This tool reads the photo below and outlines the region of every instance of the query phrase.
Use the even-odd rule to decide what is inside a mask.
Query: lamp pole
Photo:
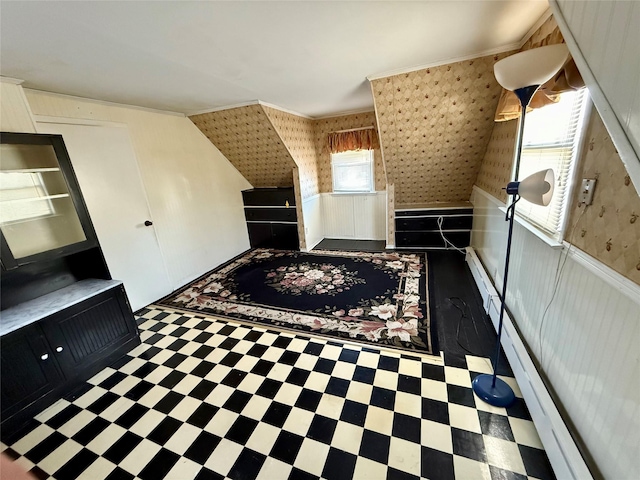
[[[517,184],[514,188],[510,188],[512,184],[508,184],[507,193],[512,195],[512,201],[507,209],[505,220],[509,222],[507,243],[501,300],[496,347],[493,362],[493,372],[492,376],[482,375],[475,378],[472,387],[476,394],[484,401],[494,406],[509,407],[515,400],[515,394],[509,385],[502,380],[497,378],[497,373],[499,364],[501,344],[501,336],[506,305],[506,298],[514,219],[516,203],[519,199]],[[534,85],[514,90],[521,104],[521,113],[518,128],[518,133],[515,151],[514,181],[518,181],[525,119],[527,106],[540,85]]]
[[[514,92],[520,101],[521,107],[521,113],[518,126],[518,134],[515,148],[516,156],[515,161],[514,176],[513,180],[517,181],[519,177],[519,171],[522,147],[526,110],[533,96],[540,86],[541,85],[534,85],[525,87],[514,90]]]

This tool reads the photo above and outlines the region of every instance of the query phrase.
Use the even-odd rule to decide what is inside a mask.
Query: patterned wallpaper
[[[559,28],[553,16],[550,16],[531,36],[525,43],[521,49],[522,51],[530,49],[535,46],[540,46],[544,44],[562,43],[563,39],[555,31],[559,32]],[[551,41],[546,41],[547,37],[553,38]]]
[[[332,192],[332,179],[331,156],[327,144],[328,133],[337,131],[371,126],[376,127],[375,111],[313,120],[315,133],[316,150],[318,154],[318,168],[319,192]],[[381,152],[379,147],[374,150],[374,163],[375,185],[376,191],[383,191],[386,187],[386,175]]]
[[[295,162],[265,113],[261,104],[247,106],[193,116],[189,117],[192,121],[254,187],[283,186],[293,186],[292,170],[295,166]]]
[[[518,120],[512,120],[504,122],[495,122],[489,143],[476,180],[476,185],[503,202],[507,202],[507,196],[505,188],[510,179],[514,156],[514,151],[518,126]]]
[[[301,194],[303,200],[318,193],[317,154],[312,120],[266,106],[262,106],[267,116],[299,169]]]
[[[588,144],[579,162],[576,178],[599,178],[594,194],[594,204],[585,210],[577,205],[578,188],[574,193],[569,221],[564,239],[640,285],[640,199],[598,113],[594,107],[586,132]],[[502,190],[510,180],[517,129],[517,120],[495,123],[489,144],[476,183],[481,188],[502,201],[507,201],[506,191]],[[552,16],[533,35],[524,45],[523,50],[538,44],[554,33],[558,26]]]
[[[494,113],[501,90],[493,74],[493,64],[511,53],[505,53],[421,70],[375,80],[371,83],[388,182],[394,183],[396,204],[468,201],[474,183],[492,131]]]
[[[513,160],[518,121],[512,119],[511,121],[494,123],[489,143],[476,180],[476,185],[505,203],[508,197],[503,189],[510,180]],[[545,44],[561,43],[563,40],[555,20],[552,16],[539,27],[525,43],[521,49],[522,51]]]
[[[640,198],[624,166],[598,113],[594,109],[586,132],[587,144],[578,169],[576,178],[598,178],[594,193],[593,204],[586,209],[577,205],[579,189],[575,189],[572,205],[573,205],[565,239],[636,283],[640,285]]]

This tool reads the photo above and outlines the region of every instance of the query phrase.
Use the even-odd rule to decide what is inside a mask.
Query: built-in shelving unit
[[[470,245],[470,239],[473,217],[473,208],[471,204],[463,203],[462,204],[440,205],[416,205],[400,206],[395,211],[395,227],[396,249],[450,249],[454,248],[443,240],[443,236],[457,248],[463,248]]]
[[[298,228],[295,198],[293,187],[275,188],[259,188],[242,191],[245,215],[251,247],[256,248],[273,248],[297,250],[299,246]]]
[[[140,343],[137,327],[122,283],[111,278],[62,138],[58,135],[4,133],[0,134],[2,161],[0,169],[0,236],[2,274],[0,278],[0,355],[1,433],[3,442],[19,432],[23,424],[39,411]]]

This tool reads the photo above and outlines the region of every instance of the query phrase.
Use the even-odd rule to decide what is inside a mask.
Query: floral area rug
[[[254,249],[211,272],[160,302],[165,305],[282,327],[429,354],[438,354],[435,330],[430,321],[426,274],[426,256],[418,254],[348,252],[339,251],[307,253],[267,249]]]

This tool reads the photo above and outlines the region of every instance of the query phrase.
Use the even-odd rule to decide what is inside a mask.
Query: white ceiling
[[[367,76],[490,53],[518,44],[548,7],[547,0],[449,1],[400,2],[240,1],[222,2],[0,2],[0,74],[24,80],[26,87],[90,98],[185,113],[259,100],[313,117],[371,108],[373,103]]]

